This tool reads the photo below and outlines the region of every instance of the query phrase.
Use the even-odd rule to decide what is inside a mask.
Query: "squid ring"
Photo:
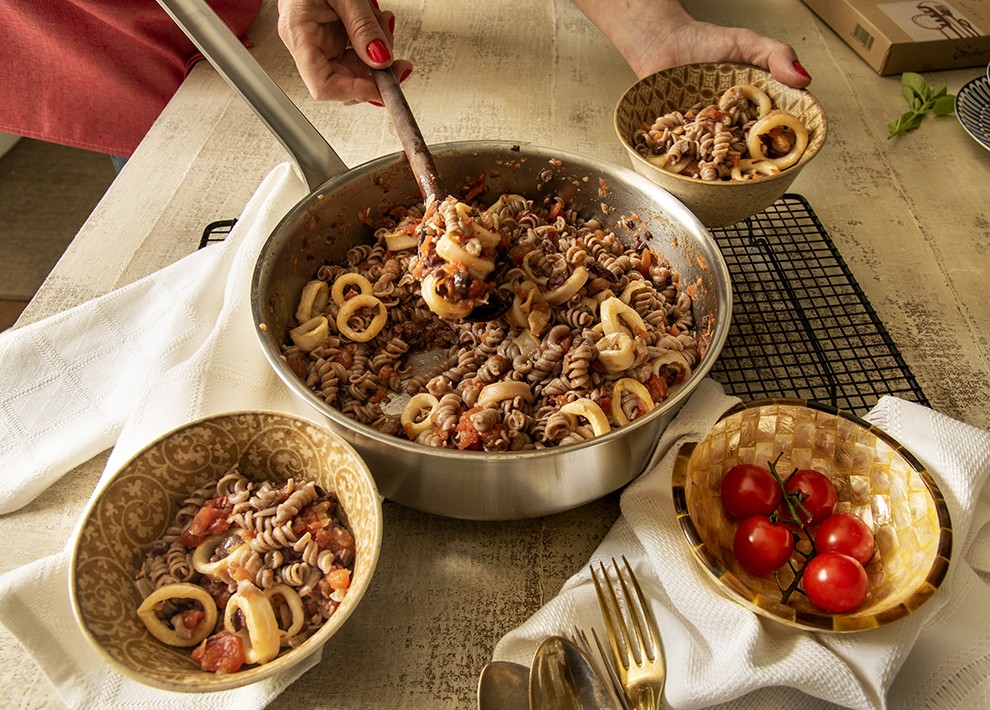
[[[367,342],[377,335],[383,328],[387,320],[387,311],[383,303],[376,296],[363,294],[348,299],[340,308],[336,320],[337,328],[342,335],[356,342]],[[374,307],[378,310],[371,322],[364,330],[358,331],[351,328],[348,321],[362,307]]]
[[[337,277],[334,282],[331,293],[332,298],[335,303],[340,306],[344,306],[346,299],[344,293],[345,289],[349,286],[356,286],[361,295],[373,295],[373,287],[366,277],[360,274],[354,273],[344,273]]]
[[[563,405],[560,409],[561,412],[583,417],[587,420],[591,426],[595,436],[600,436],[610,431],[611,427],[603,411],[598,404],[587,398],[582,398]]]
[[[291,622],[285,630],[279,628],[280,645],[286,645],[290,639],[301,631],[305,621],[305,613],[302,601],[297,591],[282,582],[264,591],[265,596],[272,605],[273,611],[277,613],[276,607],[272,599],[277,595],[281,596],[291,615]]]
[[[669,154],[665,154],[656,159],[648,158],[649,161],[666,172],[677,174],[681,173],[690,163],[692,159],[690,155],[683,155],[675,159]]]
[[[324,342],[329,335],[329,328],[327,318],[321,315],[313,318],[290,330],[289,334],[296,346],[301,350],[305,352],[311,351]]]
[[[674,350],[668,350],[652,361],[652,371],[654,375],[659,375],[662,368],[666,367],[671,371],[681,373],[686,377],[692,371],[686,357],[680,351]]]
[[[566,280],[559,286],[543,295],[545,300],[552,305],[560,305],[568,300],[584,286],[588,279],[589,275],[587,269],[583,266],[578,266]]]
[[[639,401],[645,406],[647,411],[652,410],[655,406],[653,399],[646,387],[636,379],[630,378],[622,378],[615,383],[612,393],[612,399],[613,405],[612,409],[615,421],[620,427],[629,423],[621,404],[622,393],[627,390],[636,396]]]
[[[521,381],[503,381],[486,385],[480,392],[477,402],[478,406],[483,407],[505,400],[514,399],[519,396],[529,403],[533,402],[534,396],[529,384]]]
[[[777,174],[781,172],[777,166],[768,160],[755,161],[746,159],[740,159],[738,165],[731,168],[731,179],[737,181],[746,179],[758,174],[768,176]]]
[[[809,136],[807,128],[799,119],[792,115],[781,111],[775,111],[757,121],[751,128],[747,136],[747,147],[752,158],[757,161],[769,161],[781,170],[796,164],[807,148],[809,140]],[[760,137],[777,127],[787,127],[794,133],[795,141],[788,153],[778,158],[771,158],[766,155]]]
[[[528,318],[534,306],[544,299],[542,297],[536,285],[533,281],[525,280],[519,287],[514,296],[512,304],[508,313],[511,323],[519,328],[525,328],[528,323]]]
[[[384,238],[388,250],[395,252],[401,251],[418,246],[418,237],[414,234],[409,234],[400,230],[395,230],[397,231],[385,233]]]
[[[632,337],[623,331],[604,335],[597,343],[599,352],[598,359],[607,372],[620,372],[628,369],[634,365],[636,358],[636,354]]]
[[[225,608],[224,617],[224,627],[227,631],[240,637],[244,643],[245,661],[252,664],[262,664],[272,660],[277,656],[280,646],[280,630],[277,623],[272,605],[267,595],[251,582],[245,580],[238,583],[237,592],[231,596]],[[246,625],[239,630],[235,628],[233,620],[235,614],[239,609]]]
[[[493,271],[495,267],[494,260],[483,258],[480,254],[473,254],[471,250],[464,245],[458,244],[445,233],[438,241],[435,248],[436,254],[449,263],[463,265],[470,275],[476,278],[483,278]],[[468,242],[468,246],[481,247],[480,242]]]
[[[434,395],[426,392],[420,392],[409,399],[401,414],[400,421],[410,440],[414,440],[422,432],[432,427],[437,406],[439,401]]]
[[[602,302],[600,309],[601,321],[603,325],[603,331],[606,335],[616,333],[630,333],[636,336],[643,336],[648,332],[648,328],[640,315],[633,308],[616,297],[611,297]]]
[[[197,645],[209,635],[215,627],[218,614],[215,601],[203,587],[189,583],[175,583],[162,586],[154,590],[138,607],[137,614],[149,632],[158,640],[171,646],[189,647]],[[189,638],[180,637],[176,631],[159,618],[157,610],[160,603],[174,599],[189,599],[199,603],[206,615]]]
[[[304,323],[323,311],[329,301],[329,287],[325,281],[317,279],[308,282],[303,288],[296,311],[296,318],[299,323]]]
[[[242,542],[227,555],[219,560],[210,561],[217,547],[228,537],[227,533],[210,537],[195,548],[191,559],[194,569],[198,572],[216,577],[228,577],[227,570],[231,563],[238,562],[248,550],[248,546]]]
[[[472,311],[473,307],[470,301],[466,299],[458,302],[451,302],[436,291],[441,279],[437,274],[431,274],[422,280],[421,293],[426,304],[431,311],[438,316],[445,319],[457,319],[465,317]]]
[[[741,96],[751,101],[758,106],[758,118],[764,118],[771,110],[772,106],[772,102],[770,98],[764,91],[753,85],[736,85],[725,91],[719,101],[719,107],[724,109],[723,107],[734,98]]]

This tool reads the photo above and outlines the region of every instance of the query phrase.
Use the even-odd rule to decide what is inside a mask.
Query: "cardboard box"
[[[880,75],[898,74],[907,71],[918,72],[987,65],[990,61],[990,4],[984,0],[917,0],[901,1],[879,0],[802,0]]]

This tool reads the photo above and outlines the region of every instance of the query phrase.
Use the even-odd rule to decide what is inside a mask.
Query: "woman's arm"
[[[812,79],[799,62],[794,49],[784,42],[761,35],[750,29],[725,27],[695,20],[678,0],[572,0],[615,46],[639,78],[672,66],[705,61],[736,61],[757,65],[769,70],[778,81],[799,88],[807,86]]]

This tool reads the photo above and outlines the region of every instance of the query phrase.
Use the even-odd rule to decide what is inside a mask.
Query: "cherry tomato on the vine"
[[[785,482],[785,491],[792,500],[800,520],[806,524],[816,525],[822,522],[833,513],[836,502],[836,490],[830,479],[821,472],[811,469],[798,469]],[[793,518],[785,501],[781,507],[780,519],[790,522]]]
[[[721,483],[721,494],[723,506],[733,519],[742,520],[753,515],[761,515],[768,516],[780,506],[782,495],[780,485],[770,471],[755,464],[738,464],[730,469],[724,476]]]
[[[830,552],[838,552],[854,558],[863,565],[867,565],[874,553],[874,536],[872,530],[859,516],[849,513],[835,513],[823,521],[816,533],[814,540],[816,549],[819,553]]]
[[[803,586],[809,600],[816,606],[830,613],[842,613],[854,610],[862,604],[869,590],[869,582],[864,567],[852,557],[836,552],[826,552],[817,555],[808,563],[803,576]]]
[[[755,515],[747,518],[739,525],[734,536],[733,548],[736,559],[743,568],[756,575],[767,575],[779,569],[786,564],[793,552],[794,540],[791,530],[784,524],[776,523],[766,516]]]

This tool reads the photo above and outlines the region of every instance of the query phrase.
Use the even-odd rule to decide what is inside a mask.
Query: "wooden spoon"
[[[400,140],[415,177],[419,185],[425,203],[429,203],[431,199],[440,202],[450,195],[444,186],[429,149],[395,76],[390,69],[372,69],[372,74]],[[494,289],[490,291],[486,302],[477,306],[462,319],[474,322],[486,322],[494,319],[507,310],[510,303],[500,298]]]
[[[396,78],[391,69],[373,69],[372,74],[399,137],[408,160],[419,185],[424,200],[428,202],[431,197],[440,200],[445,199],[448,195],[427,145]]]

